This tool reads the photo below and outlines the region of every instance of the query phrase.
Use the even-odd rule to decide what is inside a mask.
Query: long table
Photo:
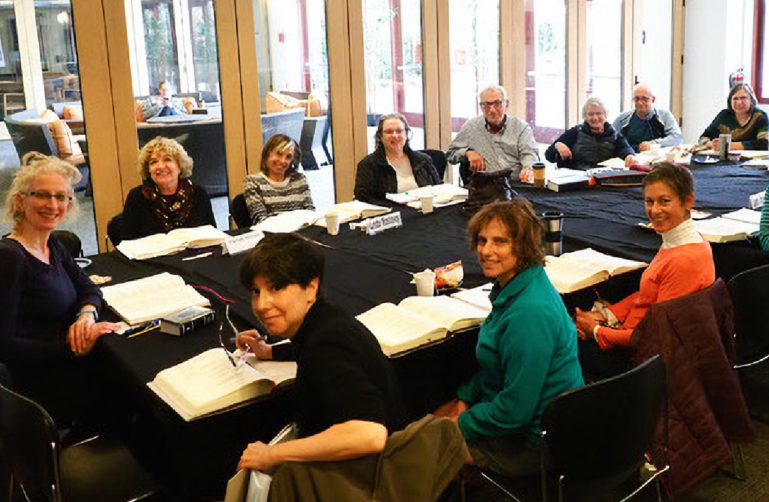
[[[135,413],[140,442],[165,482],[182,498],[194,500],[220,497],[227,477],[233,473],[240,454],[248,442],[269,439],[293,414],[290,392],[279,393],[235,410],[186,423],[145,386],[159,371],[217,345],[216,324],[182,338],[153,334],[128,339],[113,335],[103,337],[97,347],[97,357],[103,364],[103,369]],[[383,301],[396,302],[416,292],[410,281],[411,273],[461,260],[465,271],[464,287],[473,287],[486,282],[465,234],[469,215],[456,205],[425,215],[399,206],[405,226],[371,237],[344,227],[338,236],[330,236],[320,227],[305,229],[302,234],[326,247],[327,266],[321,293],[353,316]],[[558,194],[521,185],[518,192],[532,201],[538,211],[559,210],[565,214],[564,245],[567,250],[589,246],[611,254],[650,261],[661,242],[654,232],[640,228],[637,223],[645,220],[640,187],[598,188]],[[392,360],[411,417],[417,418],[451,397],[456,387],[475,371],[474,346],[477,332],[466,332],[441,343]],[[244,255],[224,256],[217,249],[211,258],[183,262],[183,254],[134,263],[115,253],[96,256],[90,272],[113,276],[115,283],[167,270],[182,275],[190,284],[203,285],[217,294],[204,292],[218,311],[224,307],[220,296],[235,302],[233,308],[238,326],[244,328],[257,322],[250,311],[250,293],[238,283],[237,271]],[[715,214],[745,206],[749,195],[763,190],[769,182],[769,172],[731,166],[712,166],[695,169],[697,197],[695,207]],[[622,275],[596,288],[602,297],[611,301],[636,288],[640,273]],[[566,307],[588,307],[596,295],[592,289],[565,296]]]

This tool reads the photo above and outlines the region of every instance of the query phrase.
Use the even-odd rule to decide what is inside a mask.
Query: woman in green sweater
[[[541,243],[544,230],[528,200],[518,198],[508,202],[498,202],[485,206],[471,219],[468,230],[471,244],[476,251],[485,276],[495,281],[491,293],[492,311],[481,327],[476,349],[479,371],[456,392],[458,397],[437,410],[436,415],[447,416],[456,421],[468,445],[474,464],[508,476],[522,476],[534,473],[538,470],[540,423],[544,408],[558,395],[584,385],[577,355],[576,330],[559,295],[552,286],[544,270],[544,256]]]

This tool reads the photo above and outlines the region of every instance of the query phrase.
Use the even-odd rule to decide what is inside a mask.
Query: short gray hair
[[[583,120],[586,120],[587,114],[587,109],[590,107],[596,107],[601,108],[606,116],[608,117],[608,111],[603,101],[599,97],[595,96],[590,96],[584,103],[582,109],[582,116]]]
[[[481,102],[484,94],[490,91],[495,91],[501,93],[503,101],[507,100],[507,96],[505,88],[497,84],[487,85],[479,92],[478,97],[478,101]]]

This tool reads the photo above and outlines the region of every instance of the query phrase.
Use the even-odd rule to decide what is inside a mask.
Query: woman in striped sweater
[[[301,155],[298,144],[292,139],[283,134],[276,134],[270,138],[264,146],[261,158],[260,174],[247,175],[244,181],[244,191],[245,199],[252,222],[256,224],[269,217],[284,212],[302,209],[315,210],[308,184],[305,175],[297,171]]]

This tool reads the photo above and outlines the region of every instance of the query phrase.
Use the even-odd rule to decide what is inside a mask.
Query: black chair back
[[[6,126],[20,160],[27,153],[31,151],[36,151],[43,154],[57,156],[58,152],[49,128],[47,124],[33,123],[24,122],[26,119],[37,118],[41,113],[37,110],[26,110],[9,116],[5,118]]]
[[[73,232],[64,230],[57,230],[52,232],[52,234],[68,251],[73,258],[82,257],[83,255],[81,239]]]
[[[57,460],[58,435],[50,415],[37,403],[0,385],[0,440],[3,446],[4,459],[10,469],[15,483],[23,486],[27,493],[41,494],[50,500],[57,500],[60,495],[56,493],[59,486],[56,464]]]
[[[247,207],[244,194],[240,193],[233,198],[230,202],[230,215],[235,222],[238,228],[248,228],[253,224]]]
[[[769,355],[769,310],[766,306],[769,302],[769,264],[740,272],[729,281],[728,286],[734,308],[735,324],[735,345],[738,365],[751,363]]]
[[[637,474],[644,459],[644,452],[651,450],[658,416],[666,395],[665,364],[659,356],[655,356],[639,366],[623,374],[563,394],[550,403],[542,416],[543,444],[543,465],[548,471],[564,476],[566,486],[575,493],[583,493],[595,490],[606,491],[628,479],[633,473]]]
[[[111,218],[107,226],[107,235],[113,246],[117,246],[122,240],[122,236],[123,216],[122,211]]]
[[[445,171],[447,166],[447,161],[446,156],[444,151],[438,150],[428,149],[420,150],[421,153],[428,155],[431,159],[440,179],[443,180]]]

